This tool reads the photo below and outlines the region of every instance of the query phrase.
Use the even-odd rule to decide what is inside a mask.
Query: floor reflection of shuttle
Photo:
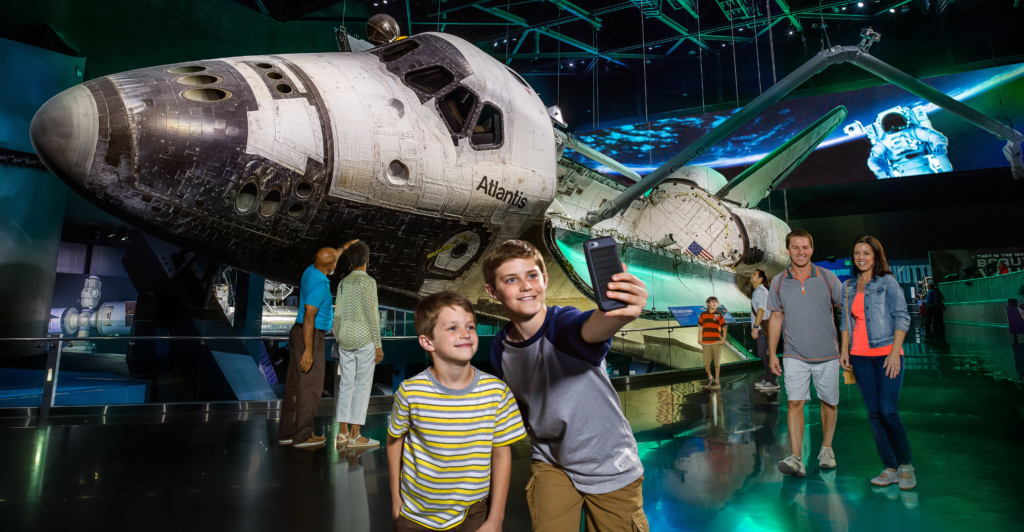
[[[519,235],[525,227],[540,223],[555,193],[555,140],[550,120],[542,101],[520,76],[464,40],[444,34],[425,33],[364,53],[332,53],[226,58],[147,68],[93,79],[56,96],[39,111],[30,130],[35,148],[48,167],[85,198],[131,224],[168,241],[273,279],[296,282],[317,248],[357,237],[372,242],[376,274],[396,298],[420,291],[426,280],[453,281],[471,267],[494,239]]]

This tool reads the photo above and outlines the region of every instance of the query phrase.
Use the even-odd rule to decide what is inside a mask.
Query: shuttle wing
[[[718,197],[737,204],[745,209],[755,207],[765,196],[767,192],[773,189],[781,182],[823,141],[846,119],[847,111],[845,107],[841,106],[834,109],[810,126],[733,179],[717,193]]]

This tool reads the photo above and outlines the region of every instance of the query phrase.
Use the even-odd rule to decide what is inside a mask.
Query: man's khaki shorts
[[[716,366],[720,366],[721,360],[721,344],[702,344],[703,360],[703,365],[706,367],[711,365],[712,359]]]
[[[526,488],[534,532],[579,532],[584,507],[586,508],[584,529],[588,532],[651,532],[643,507],[642,485],[643,477],[613,492],[602,494],[589,494],[578,491],[569,477],[557,466],[534,460],[532,466],[532,476]]]

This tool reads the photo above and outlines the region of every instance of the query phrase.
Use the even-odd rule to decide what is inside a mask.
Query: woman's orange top
[[[882,356],[888,356],[891,352],[891,345],[884,346],[873,348],[870,347],[865,319],[864,298],[863,293],[858,292],[854,300],[851,305],[850,312],[855,321],[853,329],[853,340],[852,347],[850,351],[850,355],[875,357]],[[900,355],[904,354],[901,348]]]

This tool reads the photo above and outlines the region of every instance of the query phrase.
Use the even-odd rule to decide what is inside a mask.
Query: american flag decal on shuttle
[[[702,247],[695,241],[694,241],[684,250],[692,255],[700,257],[709,260],[713,260],[713,256],[706,250]]]

